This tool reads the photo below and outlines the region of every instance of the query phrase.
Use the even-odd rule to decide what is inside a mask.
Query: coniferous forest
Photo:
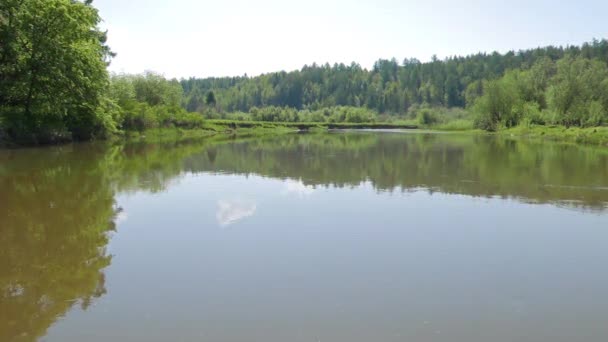
[[[0,7],[0,139],[35,143],[102,138],[125,131],[164,127],[201,128],[207,119],[284,122],[412,122],[431,127],[455,122],[465,128],[478,128],[490,131],[521,125],[599,126],[608,124],[608,40],[596,40],[577,46],[553,46],[503,53],[480,53],[462,57],[456,56],[422,62],[414,58],[378,60],[369,70],[354,62],[349,64],[304,65],[301,70],[275,72],[252,77],[245,76],[214,78],[167,79],[159,73],[147,72],[142,75],[112,75],[106,70],[115,54],[106,43],[107,33],[98,28],[102,19],[91,1],[55,0],[4,0]]]
[[[396,59],[377,61],[369,71],[357,64],[313,65],[291,72],[279,72],[253,77],[217,78],[180,80],[184,90],[184,107],[191,112],[209,107],[208,95],[214,96],[213,108],[226,112],[249,112],[253,119],[298,121],[297,115],[281,115],[284,111],[262,109],[268,107],[291,108],[309,113],[311,121],[330,120],[335,110],[322,110],[339,106],[362,107],[386,117],[420,118],[424,122],[432,122],[443,118],[433,118],[434,113],[456,113],[455,116],[466,117],[462,112],[444,110],[448,108],[461,108],[467,110],[479,128],[496,130],[501,124],[510,127],[526,120],[538,124],[558,124],[582,126],[600,125],[608,122],[608,40],[594,41],[581,46],[547,47],[501,54],[496,52],[489,54],[481,53],[464,57],[452,57],[442,60],[436,58],[424,63],[414,59],[406,59],[399,63]],[[423,108],[435,108],[427,114]]]

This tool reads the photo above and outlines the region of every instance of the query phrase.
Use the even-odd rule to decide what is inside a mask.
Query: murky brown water
[[[0,150],[0,341],[402,341],[605,341],[608,334],[608,149],[462,135],[355,132],[268,138],[113,145],[98,143],[38,149]]]

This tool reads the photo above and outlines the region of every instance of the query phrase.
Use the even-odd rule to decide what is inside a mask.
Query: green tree
[[[183,94],[183,90],[180,84],[175,80],[168,80],[160,74],[149,71],[145,73],[137,76],[132,79],[137,101],[146,103],[151,106],[164,105],[173,106],[177,106],[181,104]]]
[[[496,130],[501,123],[508,127],[515,126],[518,122],[517,112],[513,109],[517,107],[520,97],[518,86],[519,76],[519,72],[512,72],[501,79],[485,82],[483,89],[483,96],[477,99],[473,109],[476,114],[476,127],[491,131]]]
[[[0,35],[2,42],[0,49],[0,114],[11,138],[42,142],[65,138],[84,139],[114,131],[113,118],[103,110],[104,96],[108,83],[106,66],[112,54],[106,44],[106,34],[97,27],[101,19],[90,1],[83,2],[66,0],[3,0],[0,5]]]
[[[216,100],[215,95],[213,91],[209,91],[206,96],[205,98],[205,102],[207,106],[211,107],[215,107],[216,103]]]
[[[465,98],[466,106],[469,107],[473,106],[473,105],[477,99],[478,98],[483,94],[483,82],[481,80],[470,83],[466,88],[465,93]]]
[[[549,109],[554,112],[559,122],[567,126],[574,125],[581,126],[589,124],[597,124],[605,121],[604,117],[608,117],[606,103],[608,88],[608,69],[605,62],[579,57],[575,58],[569,56],[557,62],[557,72],[551,81],[547,94]]]
[[[404,103],[401,92],[399,84],[396,82],[390,82],[386,88],[384,92],[385,107],[389,112],[394,113],[402,113],[406,110]]]
[[[522,75],[530,78],[531,82],[524,91],[524,102],[539,102],[542,111],[547,107],[545,96],[546,83],[555,73],[554,62],[568,55],[608,61],[608,40],[600,40],[578,47],[548,47],[504,53],[482,53],[461,57],[452,57],[442,60],[435,57],[429,62],[423,63],[414,59],[405,59],[400,66],[395,60],[378,60],[370,71],[357,64],[313,65],[305,66],[300,70],[289,72],[282,71],[253,77],[230,77],[182,80],[184,91],[189,97],[197,88],[204,94],[213,91],[222,108],[228,111],[248,111],[253,107],[273,106],[315,110],[337,106],[366,107],[377,112],[395,115],[403,114],[409,106],[427,104],[436,107],[470,107],[482,93],[482,83],[502,78],[509,70],[530,71],[530,75]]]

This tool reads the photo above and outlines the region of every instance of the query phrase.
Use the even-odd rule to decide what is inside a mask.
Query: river
[[[388,132],[334,132],[330,133],[135,143],[86,143],[47,148],[0,150],[0,341],[344,341],[494,341],[604,341],[608,339],[608,149],[477,135]]]

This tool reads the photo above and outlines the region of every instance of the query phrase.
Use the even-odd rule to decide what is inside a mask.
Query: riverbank
[[[278,124],[274,125],[240,126],[236,125],[232,125],[228,122],[221,123],[213,122],[205,122],[200,128],[187,128],[189,129],[171,127],[169,128],[157,128],[140,131],[125,131],[112,137],[112,140],[125,140],[129,141],[148,140],[159,140],[190,139],[203,138],[219,136],[251,136],[274,135],[294,132],[295,129]]]
[[[547,140],[590,145],[596,145],[608,147],[608,127],[590,127],[586,128],[558,126],[545,126],[537,125],[527,126],[523,125],[491,132],[474,128],[472,120],[461,119],[435,125],[418,125],[407,123],[298,123],[287,122],[283,123],[272,122],[217,120],[207,120],[205,124],[210,129],[217,133],[244,134],[276,133],[281,132],[326,130],[331,129],[409,129],[413,130],[422,129],[439,132],[448,132],[470,134],[491,134],[495,135]]]
[[[301,131],[319,129],[416,129],[420,126],[412,124],[374,122],[360,123],[340,122],[336,123],[328,122],[277,122],[255,121],[220,120],[208,120],[204,123],[209,127],[217,129],[230,129],[234,130],[251,129],[280,129],[303,130]]]
[[[540,125],[524,126],[523,125],[510,128],[504,128],[494,132],[490,132],[474,128],[472,122],[467,120],[457,120],[445,124],[433,125],[426,127],[421,127],[431,131],[456,133],[463,134],[484,134],[508,137],[515,137],[546,140],[560,142],[601,146],[608,147],[608,127],[590,127],[586,128],[558,126],[544,126]]]
[[[401,129],[419,130],[424,129],[430,132],[449,132],[463,134],[488,134],[501,136],[529,138],[608,147],[608,127],[596,127],[586,128],[555,126],[519,126],[512,128],[498,130],[497,132],[489,132],[473,128],[471,122],[467,120],[457,120],[447,124],[423,126],[406,123],[339,123],[287,122],[244,121],[232,120],[206,120],[197,127],[190,128],[170,127],[149,129],[142,131],[123,131],[112,136],[110,140],[117,141],[121,140],[132,141],[155,141],[183,139],[195,139],[216,136],[262,136],[284,134],[296,132],[306,132],[325,131],[331,129]],[[22,146],[10,141],[0,132],[0,147],[11,148]]]
[[[436,132],[460,134],[481,134],[546,140],[589,145],[604,146],[608,147],[608,127],[600,127],[586,128],[555,126],[536,126],[526,127],[522,126],[490,132],[472,128],[465,122],[451,125],[429,126],[429,127],[404,124],[378,123],[288,123],[217,120],[207,120],[202,128],[194,129],[164,128],[147,130],[143,132],[128,132],[120,137],[129,140],[144,140],[173,139],[178,138],[183,139],[207,137],[220,135],[231,136],[258,136],[284,134],[296,132],[314,132],[332,129],[398,129],[425,130],[425,132]]]
[[[409,124],[375,123],[302,123],[280,122],[247,121],[225,120],[207,120],[198,128],[189,129],[177,128],[160,128],[150,129],[143,131],[125,131],[113,137],[114,140],[124,139],[128,141],[190,139],[209,137],[221,135],[226,136],[260,136],[284,134],[298,132],[311,132],[326,131],[330,129],[418,129],[418,126]]]
[[[530,138],[572,143],[580,144],[593,145],[608,147],[608,127],[595,127],[585,128],[573,127],[567,128],[563,126],[530,126],[532,127],[517,126],[517,127],[497,131],[496,135]]]

